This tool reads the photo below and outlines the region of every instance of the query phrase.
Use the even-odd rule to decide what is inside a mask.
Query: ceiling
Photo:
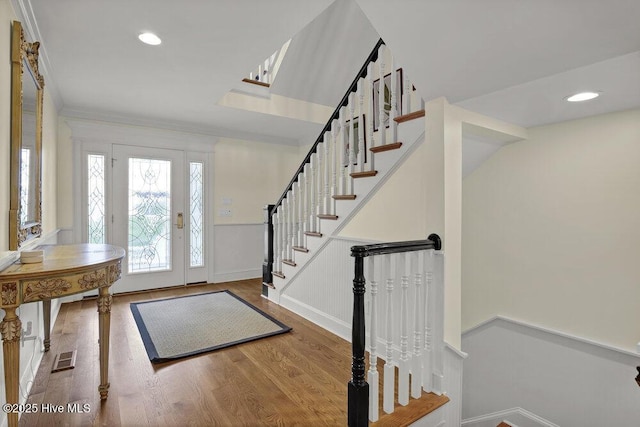
[[[273,93],[329,106],[336,105],[379,36],[385,41],[426,101],[443,95],[453,104],[525,127],[557,122],[640,106],[640,0],[484,0],[395,0],[392,8],[387,0],[239,0],[133,0],[12,0],[34,37],[42,41],[41,53],[49,86],[63,115],[185,129],[201,133],[258,140],[310,144],[323,126],[317,124],[225,107],[216,104],[244,76],[289,39],[293,38],[273,89]],[[601,98],[582,104],[568,104],[563,97],[586,88],[603,92]],[[155,31],[164,41],[159,47],[144,46],[136,38],[141,31]]]

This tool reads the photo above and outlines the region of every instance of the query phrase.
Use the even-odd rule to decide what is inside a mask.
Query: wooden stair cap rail
[[[397,123],[401,123],[425,116],[425,110],[421,110],[410,113],[394,118],[394,119]]]
[[[370,151],[374,153],[378,153],[393,150],[398,149],[402,146],[402,142],[394,142],[396,143],[387,144],[370,148]]]
[[[356,199],[356,195],[354,194],[350,194],[352,195],[335,195],[331,197],[336,200],[354,200]]]
[[[270,84],[255,80],[254,80],[247,78],[243,78],[242,81],[244,82],[253,84],[269,88],[270,86]]]

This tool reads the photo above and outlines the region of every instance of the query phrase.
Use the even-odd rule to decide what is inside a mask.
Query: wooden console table
[[[6,402],[10,404],[18,404],[19,382],[20,339],[22,330],[21,322],[15,311],[21,304],[42,301],[45,333],[45,351],[49,351],[50,341],[50,317],[51,299],[63,297],[95,289],[99,291],[97,302],[99,317],[100,383],[98,390],[102,399],[106,399],[109,387],[108,372],[110,316],[112,300],[109,287],[121,277],[121,261],[126,253],[122,248],[110,245],[96,244],[79,244],[75,245],[44,245],[37,248],[45,250],[43,263],[21,264],[19,260],[0,273],[0,308],[5,309],[5,315],[0,325],[3,343]],[[8,412],[7,416],[10,427],[18,426],[18,412]]]

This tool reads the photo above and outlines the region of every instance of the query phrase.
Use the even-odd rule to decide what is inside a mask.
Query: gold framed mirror
[[[12,29],[11,53],[11,121],[10,180],[9,245],[9,250],[18,250],[26,241],[41,236],[41,175],[42,153],[42,119],[44,78],[39,74],[38,56],[39,42],[27,42],[20,22],[13,20]]]

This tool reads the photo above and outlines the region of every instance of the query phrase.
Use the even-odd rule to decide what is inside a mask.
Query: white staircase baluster
[[[436,265],[435,250],[430,250],[433,260],[432,267],[434,279],[433,280],[433,314],[432,351],[433,359],[432,363],[433,369],[432,384],[433,392],[439,395],[443,393],[444,381],[444,358],[443,353],[444,349],[443,345],[444,341],[443,335],[444,329],[444,292],[442,279],[439,274],[436,274]]]
[[[331,214],[331,205],[330,182],[330,163],[331,133],[330,131],[326,131],[324,137],[324,143],[323,141],[324,149],[324,191],[324,207],[323,214]]]
[[[323,180],[324,174],[323,172],[325,160],[324,157],[324,145],[322,142],[318,144],[316,151],[318,163],[317,162],[316,177],[317,183],[316,200],[317,211],[316,214],[324,214],[324,191]]]
[[[364,121],[364,79],[360,78],[358,82],[358,96],[359,100],[358,115],[358,153],[356,161],[359,167],[358,168],[360,172],[365,172],[365,156],[366,154],[364,145],[366,128]]]
[[[395,367],[393,363],[393,292],[395,276],[395,258],[390,255],[383,255],[386,274],[387,275],[386,284],[386,311],[385,315],[386,329],[386,358],[384,367],[383,388],[383,409],[385,413],[394,413],[395,371]]]
[[[280,205],[278,214],[279,218],[279,236],[280,240],[279,249],[279,260],[278,271],[281,272],[283,271],[283,264],[282,262],[285,257],[285,231],[286,233],[285,224],[285,200],[283,200]]]
[[[402,115],[410,114],[411,110],[411,96],[413,92],[412,89],[412,85],[409,80],[408,76],[405,70],[403,70],[403,82],[404,90],[402,96],[402,104],[403,106]]]
[[[338,120],[333,120],[331,129],[332,135],[332,145],[331,143],[332,153],[331,169],[332,179],[332,185],[331,196],[338,195],[337,183],[338,159],[339,146],[338,139],[340,131],[340,125]],[[331,205],[331,209],[330,214],[335,214],[336,210],[336,202],[333,198]]]
[[[298,202],[297,186],[295,182],[293,182],[291,190],[291,210],[292,218],[291,216],[292,222],[292,235],[291,242],[292,248],[299,246],[298,239],[298,227],[297,210]],[[289,259],[293,259],[293,257]]]
[[[303,182],[304,204],[304,210],[303,214],[304,220],[304,232],[311,231],[310,225],[309,208],[309,172],[310,164],[308,163],[303,166]],[[305,244],[307,240],[308,240],[305,236]]]
[[[286,204],[286,235],[287,233],[286,242],[286,255],[285,259],[290,261],[292,258],[292,251],[291,247],[292,235],[292,227],[291,202],[292,194],[290,189],[287,193]]]
[[[310,190],[309,194],[310,200],[310,213],[309,217],[311,224],[311,232],[318,232],[318,223],[316,203],[316,196],[317,188],[316,179],[317,157],[316,153],[312,153],[310,160]]]
[[[297,188],[297,198],[298,196],[297,205],[298,234],[298,247],[306,247],[304,240],[304,191],[303,193],[304,188],[302,184],[303,174],[302,172],[298,175]]]
[[[369,256],[367,262],[368,264],[369,284],[371,291],[370,326],[369,325],[370,343],[369,366],[367,381],[369,384],[369,420],[373,422],[377,421],[379,417],[379,376],[377,366],[377,293],[378,288],[377,277],[375,270],[376,264],[374,256]]]
[[[424,251],[412,253],[413,262],[415,274],[414,279],[415,290],[414,299],[414,334],[413,353],[411,371],[411,397],[420,399],[422,391],[422,337],[424,329],[423,322],[424,298],[422,294],[422,284],[423,258],[422,254]]]
[[[366,124],[367,137],[369,141],[370,148],[375,147],[374,132],[374,109],[376,108],[373,103],[373,76],[374,68],[373,63],[369,63],[367,67],[367,95],[367,107],[368,121]],[[369,152],[368,170],[372,171],[375,169],[374,160],[375,156],[373,152]],[[365,130],[363,126],[363,133]]]
[[[391,133],[391,143],[397,142],[397,123],[394,119],[399,116],[397,101],[398,93],[401,88],[397,86],[397,67],[395,62],[392,58],[391,65],[392,65],[391,74],[391,88],[390,101],[389,122]]]
[[[383,44],[379,49],[378,59],[379,71],[378,100],[378,109],[379,115],[378,126],[379,146],[386,145],[386,134],[385,117],[386,113],[385,106],[385,86],[384,82],[385,72],[385,62],[384,55],[385,47]]]
[[[347,179],[348,185],[347,194],[354,194],[353,187],[353,179],[351,175],[354,171],[354,164],[356,163],[355,152],[355,148],[356,144],[354,135],[355,131],[354,127],[355,125],[354,121],[355,119],[355,95],[352,91],[349,96],[349,127],[348,160],[348,175]]]
[[[429,392],[433,391],[432,376],[433,371],[432,358],[432,332],[433,304],[434,300],[433,295],[433,252],[428,250],[425,254],[425,288],[425,305],[426,309],[425,318],[425,326],[424,335],[425,339],[424,344],[423,367],[423,388],[425,392]]]
[[[282,271],[279,269],[280,259],[280,252],[279,254],[280,246],[280,240],[279,235],[280,231],[279,216],[279,211],[280,207],[276,208],[272,214],[273,232],[273,260],[272,271]]]
[[[411,272],[411,258],[407,252],[399,254],[400,262],[402,263],[403,271],[401,277],[401,295],[400,318],[400,353],[398,383],[398,402],[405,407],[409,402],[409,396],[410,386],[409,382],[410,368],[410,356],[408,350],[408,295],[409,279]]]
[[[346,188],[347,185],[346,174],[348,163],[348,139],[349,133],[347,129],[346,120],[346,107],[342,107],[340,111],[340,120],[342,132],[342,138],[340,138],[340,194],[343,195],[348,194]]]

